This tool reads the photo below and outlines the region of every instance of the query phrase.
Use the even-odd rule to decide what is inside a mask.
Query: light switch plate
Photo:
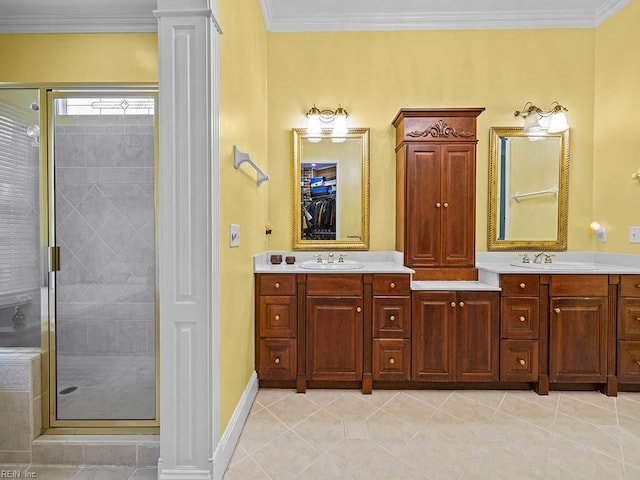
[[[607,242],[607,231],[606,227],[601,227],[598,231],[597,229],[595,236],[596,242],[603,243]]]
[[[632,243],[640,243],[640,226],[630,226],[629,229],[629,242]]]
[[[236,224],[230,224],[230,247],[239,247],[240,245],[240,225]]]

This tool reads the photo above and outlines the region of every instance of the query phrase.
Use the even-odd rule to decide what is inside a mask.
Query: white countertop
[[[479,281],[411,281],[411,291],[501,291],[500,287]]]
[[[392,251],[375,251],[363,252],[339,251],[333,251],[336,264],[338,256],[343,255],[347,261],[357,261],[362,263],[362,268],[346,269],[309,269],[300,267],[300,263],[307,261],[315,261],[315,255],[322,255],[325,262],[330,251],[319,252],[267,252],[254,256],[254,273],[295,273],[318,274],[355,274],[374,273],[391,274],[395,273],[412,274],[413,270],[403,265],[403,253]],[[269,258],[274,255],[282,255],[282,263],[277,265],[270,264]],[[295,256],[295,263],[291,265],[286,264],[284,258],[288,256]]]

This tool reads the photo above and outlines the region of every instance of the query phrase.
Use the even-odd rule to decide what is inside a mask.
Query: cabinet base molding
[[[548,375],[544,374],[540,374],[538,378],[538,382],[536,385],[535,390],[538,395],[548,395],[549,393],[549,380]]]
[[[599,391],[603,393],[608,396],[617,396],[615,395],[610,395],[607,391],[607,383],[566,383],[550,382],[550,391]],[[617,394],[617,388],[616,391]]]
[[[534,390],[534,384],[529,382],[432,382],[410,381],[373,381],[373,389],[388,390],[395,390],[399,389],[406,390]]]
[[[372,378],[372,374],[370,373],[365,373],[364,375],[363,373],[362,389],[362,393],[365,394],[371,394],[372,392],[372,387],[373,383]]]
[[[618,382],[617,377],[612,375],[608,375],[607,377],[607,381],[605,385],[605,388],[604,393],[608,396],[616,397],[617,396],[618,388]]]
[[[296,380],[296,392],[299,393],[305,393],[306,391],[306,375],[304,374],[298,374]]]
[[[425,268],[411,266],[410,268],[414,269],[413,280],[439,280],[462,281],[478,281],[478,272],[476,268],[441,268],[423,267]]]
[[[627,384],[619,383],[618,386],[618,392],[640,392],[640,384]]]

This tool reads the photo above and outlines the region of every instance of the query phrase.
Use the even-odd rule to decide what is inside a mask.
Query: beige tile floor
[[[260,389],[224,480],[284,480],[291,479],[320,480],[392,479],[415,480],[538,480],[640,480],[640,393],[622,393],[615,399],[596,392],[553,392],[548,396],[539,396],[529,391],[375,391],[371,396],[350,390],[308,390],[306,394],[297,394],[290,390]]]

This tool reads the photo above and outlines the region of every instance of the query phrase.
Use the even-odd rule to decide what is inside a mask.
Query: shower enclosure
[[[156,94],[152,91],[95,90],[65,91],[36,89],[36,99],[39,155],[35,153],[36,196],[40,199],[41,211],[25,213],[40,229],[28,233],[37,240],[36,254],[28,264],[38,280],[43,322],[35,322],[38,333],[42,325],[43,375],[43,427],[65,429],[128,427],[144,432],[146,427],[157,430],[157,325],[155,248]],[[36,149],[32,124],[24,120],[22,149]],[[16,93],[5,89],[1,94],[10,96]]]

